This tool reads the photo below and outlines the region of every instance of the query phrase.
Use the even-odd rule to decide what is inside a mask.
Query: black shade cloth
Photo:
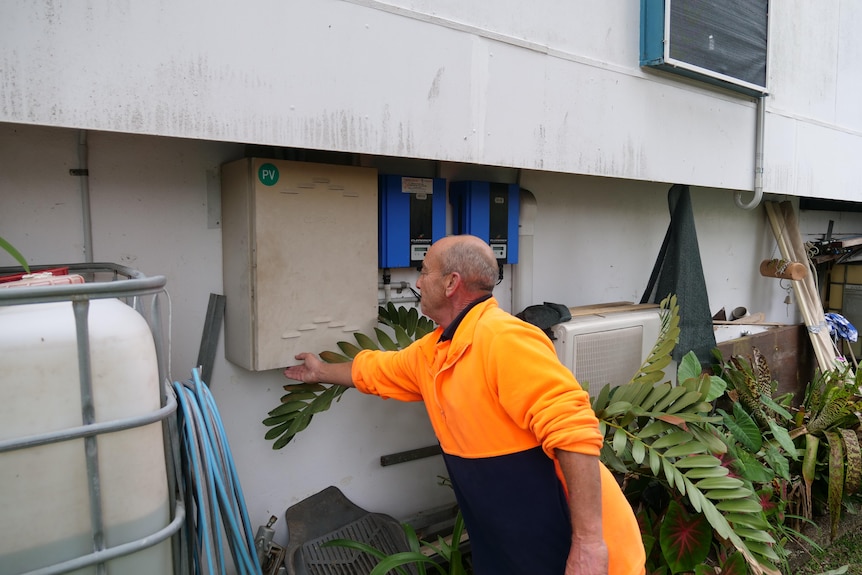
[[[671,356],[678,362],[690,351],[694,351],[702,366],[711,363],[711,352],[716,346],[710,310],[692,209],[689,186],[674,184],[668,192],[670,223],[641,303],[659,303],[669,295],[675,294],[679,305],[680,323],[679,342]]]

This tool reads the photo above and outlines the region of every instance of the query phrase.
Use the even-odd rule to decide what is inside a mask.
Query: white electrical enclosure
[[[298,352],[337,351],[336,341],[353,340],[352,331],[371,332],[377,321],[377,171],[371,168],[249,158],[222,165],[222,226],[225,309],[225,354],[229,361],[255,372],[296,364],[294,357]]]
[[[638,310],[576,316],[569,321],[552,326],[552,333],[556,339],[554,343],[560,361],[573,373],[580,384],[594,396],[608,383],[613,387],[630,382],[656,343],[661,327],[660,308],[654,309]]]

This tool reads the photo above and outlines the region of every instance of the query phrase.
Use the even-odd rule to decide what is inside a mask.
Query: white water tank
[[[91,504],[92,478],[88,473],[84,438],[0,452],[0,575],[20,574],[87,555],[94,551]],[[0,442],[83,426],[76,323],[71,302],[63,302],[0,306]],[[105,548],[146,538],[171,522],[162,426],[161,420],[138,427],[96,435],[101,512]],[[161,409],[158,366],[152,332],[142,316],[126,304],[113,298],[90,300],[88,314],[92,396],[96,423],[136,418]],[[149,575],[173,573],[170,538],[157,544],[108,562],[108,573]],[[74,571],[81,574],[97,573],[95,565]]]

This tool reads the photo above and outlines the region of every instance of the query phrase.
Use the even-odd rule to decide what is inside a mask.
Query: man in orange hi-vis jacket
[[[634,513],[613,476],[597,459],[603,441],[588,396],[572,375],[558,360],[550,339],[538,328],[500,309],[491,294],[498,277],[498,264],[488,244],[475,236],[449,236],[434,243],[426,254],[419,280],[422,312],[439,325],[437,329],[401,351],[361,351],[351,363],[327,364],[309,352],[296,355],[301,364],[284,369],[285,377],[304,382],[323,382],[355,387],[362,392],[404,401],[424,401],[440,445],[470,539],[475,575],[642,575],[645,571],[645,552]]]

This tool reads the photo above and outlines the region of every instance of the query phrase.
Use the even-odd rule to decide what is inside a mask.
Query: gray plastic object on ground
[[[344,547],[321,547],[327,541],[342,538],[366,543],[388,555],[409,550],[403,527],[396,519],[384,514],[372,513],[353,504],[337,487],[331,486],[288,508],[285,514],[288,532],[288,540],[285,556],[285,565],[288,575],[324,575],[335,574],[368,575],[377,563],[377,559],[358,551]],[[407,569],[412,573],[416,573],[415,566],[409,565]]]

